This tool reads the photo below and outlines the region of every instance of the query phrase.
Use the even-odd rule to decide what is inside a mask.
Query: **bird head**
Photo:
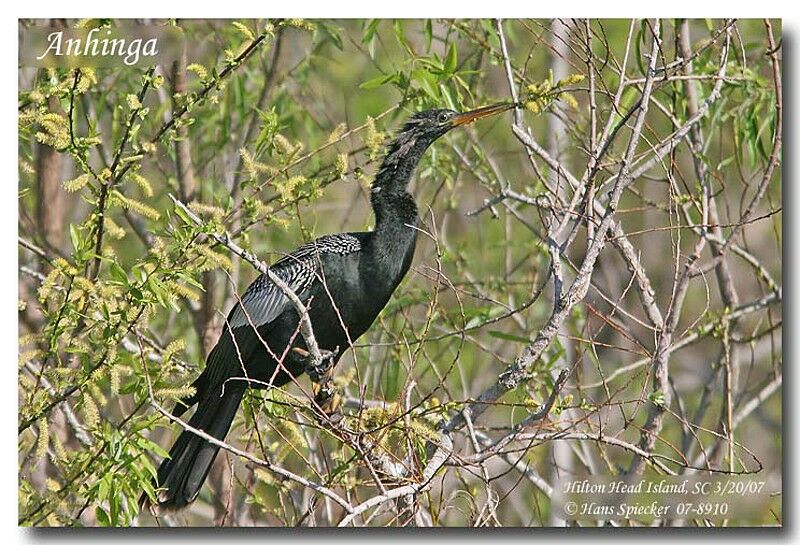
[[[393,171],[404,159],[411,158],[418,159],[421,155],[434,141],[454,128],[468,124],[476,120],[503,112],[513,108],[515,104],[501,103],[465,112],[459,112],[447,109],[433,109],[419,112],[411,116],[388,145],[387,153],[381,171]]]
[[[421,140],[429,144],[452,129],[456,127],[468,124],[478,119],[495,115],[513,108],[513,104],[505,103],[500,103],[465,112],[459,112],[448,109],[432,109],[419,112],[411,116],[401,130],[401,134],[405,133],[417,140]]]

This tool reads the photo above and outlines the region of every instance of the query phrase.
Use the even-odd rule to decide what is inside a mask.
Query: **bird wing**
[[[320,255],[328,253],[344,255],[360,250],[361,246],[359,239],[350,234],[335,234],[321,237],[301,246],[275,263],[270,267],[273,273],[286,283],[301,300],[319,272]],[[235,306],[228,317],[228,326],[233,330],[246,326],[257,328],[273,321],[292,303],[283,291],[266,276],[262,274],[251,284],[241,298],[240,303]]]
[[[220,338],[208,356],[205,369],[193,384],[197,392],[181,401],[175,411],[177,417],[189,407],[208,396],[220,396],[220,390],[229,378],[239,375],[248,362],[254,349],[262,344],[263,340],[256,330],[276,319],[291,304],[285,293],[266,276],[262,274],[254,280],[230,312]],[[301,246],[271,266],[270,270],[292,289],[301,301],[307,300],[309,290],[320,270],[320,257],[325,254],[346,255],[361,250],[361,240],[352,234],[345,233],[324,236]]]

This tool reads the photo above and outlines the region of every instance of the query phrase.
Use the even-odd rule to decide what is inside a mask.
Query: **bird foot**
[[[312,389],[314,396],[314,402],[325,415],[334,420],[338,420],[341,416],[338,409],[341,407],[342,399],[332,381],[327,381],[323,383],[312,383]]]
[[[321,357],[320,361],[315,364],[311,359],[310,355],[306,350],[295,348],[294,350],[309,359],[305,370],[313,383],[320,383],[327,378],[335,363],[335,359],[338,354],[338,347],[333,351],[320,349],[320,353]]]

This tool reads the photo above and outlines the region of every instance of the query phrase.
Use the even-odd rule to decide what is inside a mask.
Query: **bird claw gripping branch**
[[[296,347],[291,350],[307,359],[307,363],[305,371],[313,383],[319,383],[330,380],[331,376],[331,372],[335,365],[337,356],[339,352],[338,347],[332,351],[320,349],[321,360],[315,363],[309,352],[299,347]]]
[[[309,352],[299,347],[291,349],[296,353],[307,359],[307,364],[305,370],[312,382],[312,391],[314,394],[314,402],[326,416],[331,417],[337,413],[341,403],[341,397],[336,390],[336,387],[332,379],[332,371],[335,365],[337,356],[339,352],[338,346],[334,351],[320,349],[320,353],[321,357],[320,361],[315,363]]]

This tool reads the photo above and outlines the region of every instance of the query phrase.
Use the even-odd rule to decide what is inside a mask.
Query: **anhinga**
[[[414,198],[406,189],[412,173],[426,150],[434,141],[455,127],[508,110],[512,105],[498,104],[463,113],[442,109],[424,111],[411,116],[387,148],[385,157],[371,187],[371,203],[376,218],[373,231],[327,235],[303,245],[271,266],[271,270],[287,284],[305,304],[319,348],[328,352],[333,366],[346,348],[369,328],[409,269],[415,248],[419,218]],[[178,417],[194,404],[198,406],[187,424],[224,441],[247,387],[282,386],[308,370],[309,358],[302,336],[298,334],[299,315],[287,296],[265,276],[261,275],[253,282],[230,312],[220,338],[208,357],[205,369],[193,384],[196,393],[175,406],[173,414]],[[190,431],[183,431],[158,469],[159,506],[169,509],[181,509],[195,499],[220,448]]]

